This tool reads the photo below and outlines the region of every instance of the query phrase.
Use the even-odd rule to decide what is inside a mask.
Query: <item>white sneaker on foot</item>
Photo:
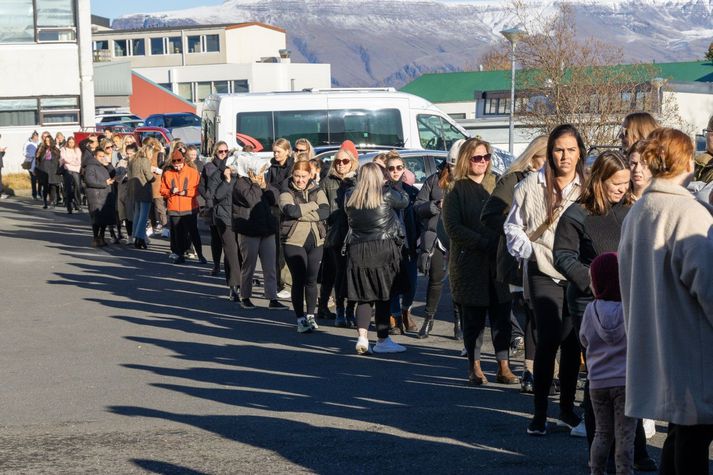
[[[374,353],[398,353],[406,351],[407,348],[392,341],[389,336],[381,341],[378,341],[375,345],[373,349]]]
[[[368,339],[363,337],[359,337],[356,344],[356,350],[357,354],[362,355],[371,353],[371,350]]]
[[[292,298],[291,297],[291,293],[289,290],[285,289],[283,289],[283,290],[277,293],[277,294],[278,299],[283,299],[283,300]]]
[[[650,419],[643,419],[643,426],[645,434],[645,439],[650,439],[656,434],[656,430],[655,421]]]
[[[305,317],[307,321],[312,330],[316,330],[320,328],[319,327],[315,319],[314,315],[310,314],[309,314]]]
[[[584,420],[582,420],[578,425],[571,429],[570,434],[570,436],[574,437],[578,437],[585,438],[587,435]]]
[[[305,317],[304,317],[297,319],[297,331],[300,333],[304,333],[311,332],[312,328],[309,323]]]

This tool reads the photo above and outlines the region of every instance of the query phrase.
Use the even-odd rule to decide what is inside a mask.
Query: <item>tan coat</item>
[[[684,188],[666,181],[655,180],[631,209],[624,221],[619,249],[621,287],[628,344],[626,398],[626,414],[631,417],[661,420],[683,425],[713,424],[713,295],[713,208],[700,203]]]

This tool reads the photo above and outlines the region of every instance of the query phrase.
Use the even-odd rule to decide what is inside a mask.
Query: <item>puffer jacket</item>
[[[413,204],[419,192],[415,187],[399,181],[400,182],[391,182],[390,186],[399,191],[406,193],[409,198],[409,205],[405,208],[396,212],[402,222],[403,222],[405,234],[405,247],[404,252],[412,259],[416,259],[418,252],[418,242],[421,232],[421,223],[417,218],[414,211]]]
[[[398,217],[396,211],[406,208],[409,203],[409,197],[405,192],[399,191],[387,185],[383,192],[383,203],[376,209],[358,209],[346,207],[346,211],[350,232],[347,237],[347,245],[376,240],[396,239],[402,243],[405,238],[405,231],[403,223]],[[345,197],[347,202],[351,194],[351,190]]]
[[[172,167],[165,170],[162,175],[160,192],[162,196],[167,199],[167,215],[172,216],[185,216],[197,213],[198,209],[197,190],[199,184],[200,178],[198,171],[190,166],[184,165],[182,169],[179,171]],[[172,191],[175,187],[180,191],[185,191],[185,195],[174,194]]]
[[[413,208],[416,215],[421,221],[421,226],[422,232],[420,242],[420,250],[423,252],[430,252],[433,246],[437,236],[437,227],[441,212],[441,208],[436,204],[444,199],[444,191],[438,184],[439,174],[435,173],[427,178],[416,198]]]
[[[329,215],[329,205],[324,191],[312,181],[305,190],[296,189],[291,179],[288,184],[280,195],[279,204],[282,212],[281,233],[281,238],[284,244],[303,247],[311,233],[317,246],[322,246],[326,233],[324,222]]]
[[[265,237],[275,234],[278,226],[278,221],[271,209],[276,206],[278,193],[274,187],[268,185],[264,190],[254,183],[248,177],[238,177],[233,189],[232,212],[232,224],[235,232],[249,237]]]
[[[352,172],[343,178],[341,178],[331,173],[321,184],[322,189],[324,190],[328,200],[330,209],[330,214],[326,222],[327,228],[327,232],[324,246],[328,248],[341,249],[348,231],[349,227],[344,205],[346,194],[355,187],[356,174]]]
[[[204,206],[209,210],[211,224],[215,225],[219,221],[223,221],[216,214],[216,203],[215,194],[219,186],[224,182],[224,178],[223,174],[226,167],[226,160],[215,158],[203,166],[202,170],[200,173],[201,176],[198,191],[204,202]],[[227,216],[230,218],[230,211]]]
[[[233,219],[232,220],[233,197],[234,188],[237,181],[237,177],[233,177],[229,183],[223,176],[223,180],[218,185],[212,195],[212,212],[211,216],[213,225],[217,225],[221,223],[227,227],[232,227]]]

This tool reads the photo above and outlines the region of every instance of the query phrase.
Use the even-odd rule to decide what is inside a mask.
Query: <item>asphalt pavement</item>
[[[63,210],[45,210],[25,197],[0,201],[0,473],[156,473],[160,474],[305,473],[370,473],[587,474],[587,443],[560,430],[538,439],[525,435],[533,400],[513,386],[494,384],[496,366],[487,334],[483,364],[491,383],[481,388],[466,387],[467,361],[459,356],[461,344],[452,339],[451,298],[444,294],[433,337],[421,341],[413,335],[394,337],[409,350],[397,355],[356,356],[354,349],[357,331],[337,328],[320,319],[321,329],[313,334],[297,334],[292,311],[267,311],[265,299],[254,299],[259,308],[248,312],[228,300],[223,276],[210,277],[210,266],[188,261],[185,265],[168,264],[168,241],[154,238],[147,252],[116,244],[94,250],[87,213],[66,215]],[[658,425],[659,433],[650,443],[650,453],[658,460],[664,426]],[[422,316],[425,282],[421,278],[414,313]],[[556,400],[551,401],[550,414],[557,415]],[[521,372],[521,361],[515,361],[514,370]]]

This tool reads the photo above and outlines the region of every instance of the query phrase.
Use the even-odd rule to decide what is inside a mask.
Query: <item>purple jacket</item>
[[[580,340],[586,351],[589,385],[590,389],[598,389],[625,386],[626,380],[626,359],[627,345],[623,314],[622,302],[595,300],[586,307],[580,331]]]

